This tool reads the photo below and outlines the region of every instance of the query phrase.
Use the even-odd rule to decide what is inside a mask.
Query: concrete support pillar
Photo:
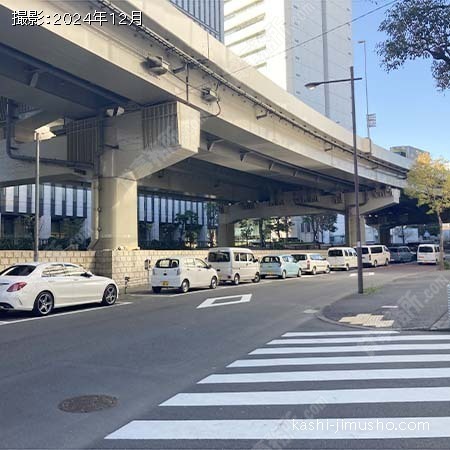
[[[224,247],[235,246],[235,234],[234,223],[230,223],[222,224],[219,223],[217,237],[218,246]]]
[[[390,245],[390,226],[379,226],[379,239],[380,243],[387,246]]]
[[[99,205],[100,203],[98,241],[95,248],[106,249],[116,249],[120,247],[124,247],[130,249],[138,248],[137,198],[137,181],[124,178],[112,177],[99,178]]]
[[[356,218],[355,211],[354,207],[348,209],[345,217],[346,233],[346,241],[348,246],[355,247],[357,244],[357,235]],[[362,215],[360,219],[361,231],[361,242],[363,246],[366,240],[365,233],[365,220]]]

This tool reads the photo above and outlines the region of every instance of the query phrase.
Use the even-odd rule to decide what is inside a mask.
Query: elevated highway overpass
[[[7,185],[29,182],[33,179],[33,130],[52,121],[56,137],[42,144],[44,181],[59,180],[91,183],[93,192],[93,241],[96,248],[137,247],[137,186],[171,192],[178,192],[224,201],[226,205],[220,216],[219,239],[222,244],[232,243],[232,223],[246,216],[254,218],[288,214],[298,215],[329,210],[346,213],[350,244],[355,240],[353,183],[352,136],[350,132],[313,110],[250,67],[169,3],[159,0],[110,2],[105,0],[85,1],[28,1],[21,8],[43,12],[44,22],[38,26],[12,26],[12,13],[19,7],[16,0],[0,0],[0,94],[4,99],[0,106],[4,140],[0,140],[0,184]],[[357,139],[361,188],[360,202],[363,213],[369,213],[398,202],[400,189],[404,186],[410,161],[361,138]],[[108,21],[102,24],[56,25],[56,17],[84,17],[97,11],[104,11]],[[132,23],[132,11],[142,11],[142,25]],[[163,68],[154,67],[160,57]]]

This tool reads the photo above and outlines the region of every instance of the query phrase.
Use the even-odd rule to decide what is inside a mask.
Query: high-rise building
[[[223,8],[224,4],[223,0],[169,0],[171,2],[217,39],[223,42],[224,34],[224,17]]]
[[[397,146],[391,147],[390,151],[404,157],[415,160],[420,154],[427,153],[426,151],[412,146]]]
[[[316,110],[347,128],[351,128],[351,110],[350,87],[346,84],[323,85],[311,91],[304,87],[307,82],[348,78],[350,67],[353,63],[353,56],[351,36],[351,21],[352,15],[351,0],[225,0],[224,6],[225,22],[225,44],[231,50],[280,86]]]

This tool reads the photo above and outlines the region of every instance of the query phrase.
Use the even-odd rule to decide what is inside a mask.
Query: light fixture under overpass
[[[148,55],[145,61],[145,64],[148,69],[148,70],[157,75],[163,75],[167,73],[170,67],[169,63],[159,56],[152,56]]]
[[[306,89],[312,90],[319,86],[326,84],[334,84],[344,82],[351,82],[352,117],[353,139],[353,151],[354,173],[355,208],[356,223],[358,271],[358,293],[363,294],[364,290],[363,285],[363,272],[361,232],[361,226],[359,204],[359,184],[358,165],[357,142],[356,116],[355,93],[355,87],[354,82],[362,79],[361,77],[355,78],[354,75],[354,67],[350,66],[350,78],[324,81],[312,82],[305,84]]]
[[[34,235],[34,261],[37,262],[39,261],[39,243],[40,235],[39,237],[40,225],[40,142],[55,137],[55,134],[51,132],[50,128],[46,125],[35,130],[35,153],[36,151],[35,160],[35,212]]]

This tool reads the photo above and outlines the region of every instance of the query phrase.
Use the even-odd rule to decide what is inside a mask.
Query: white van
[[[386,246],[382,245],[367,245],[362,247],[362,255],[363,265],[368,265],[372,267],[376,267],[381,265],[385,265],[385,266],[389,265],[391,257],[389,250]]]
[[[329,263],[332,270],[340,269],[349,270],[353,268],[357,268],[357,255],[356,251],[352,248],[348,247],[333,247],[328,250],[327,259]]]
[[[213,248],[209,250],[207,260],[210,265],[216,270],[221,282],[232,282],[234,285],[238,285],[241,281],[247,281],[260,282],[260,267],[258,259],[253,254],[251,250],[244,248],[221,247],[219,248]]]
[[[439,261],[440,253],[440,249],[438,245],[434,244],[420,244],[417,251],[417,260],[418,264],[437,264]]]

